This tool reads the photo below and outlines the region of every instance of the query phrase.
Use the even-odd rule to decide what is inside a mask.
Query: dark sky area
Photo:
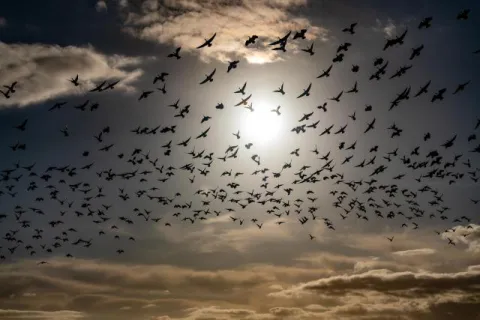
[[[19,1],[0,3],[0,319],[109,320],[236,320],[413,320],[480,319],[480,105],[480,22],[478,1],[189,0]]]

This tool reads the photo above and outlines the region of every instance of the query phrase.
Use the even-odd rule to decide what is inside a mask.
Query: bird
[[[308,48],[302,49],[301,50],[307,53],[309,53],[310,56],[314,55],[313,46],[314,46],[314,42],[312,42],[310,46]]]
[[[427,17],[423,19],[418,26],[418,29],[426,28],[430,28],[431,26],[431,22],[433,18],[431,17]]]
[[[469,16],[468,16],[470,12],[470,9],[465,9],[463,10],[457,14],[456,19],[459,20],[467,20]]]
[[[343,89],[337,96],[333,96],[335,97],[328,99],[330,100],[338,102],[340,102],[340,99],[343,94]]]
[[[181,48],[182,47],[177,47],[174,52],[171,53],[166,56],[169,58],[176,58],[177,60],[181,58],[181,56],[179,55]]]
[[[143,91],[139,98],[138,99],[139,101],[145,99],[149,97],[147,96],[149,96],[155,91]]]
[[[300,98],[306,96],[310,96],[310,91],[312,84],[313,83],[310,83],[307,88],[302,91],[304,92],[297,97],[298,98]]]
[[[322,73],[318,76],[317,77],[317,78],[328,77],[330,76],[330,72],[333,66],[334,65],[330,65],[326,70],[322,70]]]
[[[277,38],[279,39],[268,44],[269,46],[273,46],[278,45],[285,46],[286,42],[287,42],[290,35],[291,35],[291,31],[289,31],[284,37],[280,38]]]
[[[412,47],[412,52],[410,56],[409,60],[413,60],[415,57],[419,56],[424,47],[424,45],[420,45],[419,47],[413,48]]]
[[[350,26],[343,29],[342,28],[342,32],[349,33],[353,35],[354,33],[355,35],[355,27],[356,27],[358,23],[355,22],[355,23],[350,24]]]
[[[10,99],[11,95],[10,97],[10,91],[5,91],[7,92],[0,90],[0,92],[6,99]]]
[[[91,88],[90,92],[99,92],[103,91],[103,87],[106,83],[106,81],[104,81],[102,82],[92,89]]]
[[[75,77],[69,80],[74,86],[79,86],[79,81],[78,83],[79,78],[78,73]]]
[[[251,44],[255,44],[255,42],[258,38],[258,36],[257,35],[253,35],[251,36],[246,40],[245,45],[246,47],[250,45]]]
[[[285,95],[284,87],[284,83],[282,83],[282,85],[277,89],[272,92],[278,93],[282,93],[280,94]]]
[[[246,105],[248,104],[248,100],[252,97],[252,94],[249,95],[249,96],[243,99],[241,99],[241,101],[234,106]]]
[[[154,84],[158,81],[164,82],[167,80],[164,78],[170,74],[167,72],[163,72],[161,73],[154,78],[153,83]]]
[[[216,67],[210,74],[206,75],[205,74],[206,78],[198,84],[201,84],[199,85],[204,84],[208,82],[213,82],[213,75],[214,75],[216,71]]]
[[[20,130],[18,131],[22,131],[22,132],[26,130],[26,126],[28,122],[28,119],[25,119],[22,123],[14,127],[14,128]]]
[[[245,82],[242,87],[239,88],[239,89],[234,92],[235,93],[239,93],[243,95],[245,94],[245,90],[247,83],[248,82]]]
[[[307,29],[301,29],[300,31],[296,32],[293,38],[293,40],[301,38],[299,39],[306,39],[306,36],[305,35],[307,31]]]
[[[460,92],[464,91],[466,87],[470,82],[470,79],[469,81],[459,84],[453,93],[455,95],[459,93]]]
[[[211,47],[216,36],[216,33],[214,33],[212,37],[208,39],[205,39],[204,43],[197,47],[197,49],[200,49],[206,47]]]
[[[197,139],[201,138],[205,138],[207,137],[207,133],[208,133],[211,127],[209,127],[199,135],[195,138]]]
[[[279,106],[275,109],[272,109],[271,112],[275,112],[279,117],[281,115],[280,110],[281,106]]]
[[[229,64],[227,69],[227,73],[229,73],[232,69],[236,69],[238,64],[241,61],[237,60],[236,60],[229,62]]]

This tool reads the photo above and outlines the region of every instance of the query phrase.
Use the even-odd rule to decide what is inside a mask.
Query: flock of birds
[[[332,150],[322,155],[316,147],[308,152],[317,156],[318,162],[311,166],[304,165],[295,170],[291,159],[278,169],[262,168],[260,154],[254,154],[249,157],[258,167],[251,175],[260,176],[257,190],[242,190],[240,177],[246,173],[236,171],[233,163],[219,175],[226,183],[211,189],[198,189],[193,197],[185,199],[179,192],[172,191],[172,196],[157,195],[158,187],[141,188],[143,182],[165,183],[183,175],[194,185],[196,173],[208,177],[214,162],[221,162],[227,166],[236,159],[242,151],[254,148],[252,143],[228,145],[223,155],[206,150],[196,151],[195,141],[207,138],[210,127],[199,129],[199,134],[175,142],[171,139],[161,146],[163,157],[152,157],[149,151],[138,148],[113,154],[119,147],[108,139],[111,127],[105,126],[95,137],[98,152],[117,159],[130,169],[123,171],[97,167],[94,162],[89,162],[90,151],[81,151],[79,156],[84,165],[78,166],[59,164],[40,169],[33,160],[28,166],[19,162],[0,171],[0,224],[17,225],[2,235],[1,260],[11,258],[21,250],[28,256],[45,256],[60,250],[68,257],[73,257],[74,247],[89,247],[104,237],[123,238],[122,234],[116,232],[120,227],[137,223],[160,223],[169,228],[174,222],[191,224],[227,213],[232,223],[242,226],[252,223],[262,230],[263,223],[260,216],[247,218],[241,210],[263,211],[276,219],[275,224],[323,222],[327,229],[335,230],[334,220],[319,215],[318,196],[312,188],[302,197],[292,198],[294,190],[300,185],[320,183],[331,184],[330,195],[333,199],[333,207],[340,211],[337,219],[358,219],[366,221],[373,219],[396,219],[402,228],[418,229],[425,219],[439,219],[446,222],[468,224],[467,230],[473,228],[472,218],[466,215],[452,217],[440,191],[428,182],[441,178],[451,185],[466,179],[478,184],[480,144],[475,145],[476,131],[480,126],[478,118],[469,137],[452,136],[435,150],[428,151],[420,144],[412,150],[393,149],[383,153],[376,145],[369,149],[370,158],[353,161],[353,154],[339,160],[331,156]],[[320,136],[345,134],[347,126],[356,123],[356,112],[347,116],[349,123],[336,129],[334,124],[317,131],[319,121],[308,123],[316,111],[312,111],[303,115],[299,122],[291,131],[297,134],[314,131]],[[429,81],[411,94],[410,85],[403,90],[391,101],[390,110],[407,100],[429,94]],[[177,135],[177,125],[161,127],[138,127],[129,131],[136,135]],[[131,214],[120,216],[115,211],[124,207],[132,197],[144,199],[143,203],[154,204],[157,209],[133,208]],[[335,65],[342,62],[352,43],[346,42],[339,46],[331,65],[316,78],[328,78]],[[388,62],[378,56],[373,62],[375,69],[369,80],[381,80],[387,72]],[[457,139],[466,139],[472,148],[467,152],[448,158],[447,150],[453,147]],[[6,209],[23,189],[21,182],[26,184],[26,192],[32,195],[32,205],[16,205],[11,209]],[[187,163],[174,166],[164,164],[174,149],[192,158]],[[341,171],[342,167],[349,164],[367,174],[360,181],[350,180]],[[386,183],[382,183],[390,161],[400,164],[407,173],[396,175]],[[406,30],[400,35],[386,40],[383,51],[402,45],[407,34]],[[291,32],[269,44],[275,50],[286,52]],[[188,116],[190,105],[181,107],[178,100],[169,106],[177,112],[174,117],[181,120]],[[112,82],[103,81],[89,92],[107,92],[115,88],[119,80]],[[94,112],[100,104],[87,101],[72,108],[84,112]],[[356,81],[351,89],[341,91],[328,101],[340,102],[342,95],[359,93]],[[254,113],[251,93],[236,104]],[[444,88],[430,95],[430,102],[441,101],[451,89]],[[165,84],[169,73],[163,72],[152,80],[164,84],[156,89],[166,95]],[[0,91],[6,99],[17,93],[17,81]],[[28,129],[29,119],[25,120],[11,129],[19,133],[19,140]],[[98,226],[98,231],[90,227],[82,231],[87,237],[80,236],[79,225],[74,218]],[[417,184],[401,187],[396,183],[408,175],[414,176]],[[365,126],[364,134],[374,134],[376,119],[373,115]],[[26,150],[26,144],[18,141],[9,146],[12,153]],[[407,65],[392,73],[391,78],[402,77],[413,65]],[[215,33],[196,49],[203,50],[214,45]],[[67,101],[61,101],[48,108],[50,113],[67,107]],[[452,89],[452,95],[459,94],[468,87],[470,80]],[[402,129],[394,124],[389,128],[392,138],[402,135]],[[418,29],[429,29],[433,17],[427,17],[418,25]],[[423,49],[423,45],[412,49],[409,62],[419,56]],[[356,141],[351,144],[341,143],[338,148],[345,151],[356,149]],[[355,35],[356,22],[342,30],[348,36]],[[98,179],[94,182],[84,181],[85,172],[94,172]],[[293,40],[304,40],[307,29],[294,33]],[[246,40],[245,47],[255,44],[259,37],[255,34]],[[148,99],[156,90],[141,92],[138,100]],[[104,190],[105,184],[114,185],[117,194],[108,194]],[[468,20],[469,9],[458,13],[457,20]],[[114,250],[119,254],[126,252],[125,242],[119,242],[119,247]],[[227,73],[238,67],[239,60],[228,63]],[[200,84],[213,82],[216,68]],[[168,58],[180,59],[181,48],[177,48]],[[309,97],[312,83],[297,98]],[[301,50],[314,56],[313,43]],[[288,153],[292,158],[300,156],[300,147]],[[272,92],[287,95],[283,84]],[[454,227],[436,232],[440,235],[455,232]],[[80,86],[79,75],[70,80],[73,86]],[[234,93],[246,95],[246,83]],[[60,130],[63,136],[70,137],[69,127]],[[426,143],[433,135],[427,131],[422,138]],[[290,170],[294,180],[281,179]],[[368,104],[364,110],[365,115],[371,114],[372,106]],[[161,211],[174,210],[173,216],[157,213]],[[327,113],[327,101],[317,108]],[[353,64],[351,71],[356,74],[361,67]],[[213,117],[203,116],[201,124],[208,122]],[[242,140],[238,130],[231,139]],[[271,111],[281,117],[280,107]],[[117,188],[131,181],[130,188]],[[225,106],[221,103],[214,108],[221,111]],[[447,236],[449,245],[455,245],[455,241]],[[125,236],[130,241],[135,241],[134,236]],[[469,199],[475,204],[480,203],[478,199]],[[387,237],[388,241],[393,242],[395,237]],[[311,241],[316,235],[309,234]],[[43,259],[39,264],[49,263]],[[183,151],[190,146],[192,151]],[[214,205],[222,208],[216,211]]]

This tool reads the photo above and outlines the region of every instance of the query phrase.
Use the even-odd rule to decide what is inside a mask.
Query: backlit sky
[[[239,319],[404,320],[480,319],[480,183],[480,111],[479,107],[480,33],[480,4],[476,1],[220,0],[146,0],[52,1],[11,1],[0,4],[0,87],[0,114],[0,319],[175,320]],[[284,52],[268,45],[290,32]],[[403,43],[383,50],[385,43],[407,31]],[[391,102],[410,86],[410,95],[390,111]],[[334,62],[339,46],[350,42],[341,62]],[[103,82],[107,85],[118,80],[113,89],[89,92]],[[430,28],[417,28],[425,17],[432,17]],[[379,81],[369,77],[386,64]],[[211,47],[196,48],[215,34]],[[244,46],[251,35],[259,36],[254,45]],[[410,67],[402,76],[390,78],[402,67]],[[293,39],[299,30],[306,29],[305,39]],[[424,45],[419,55],[410,60],[412,50]],[[457,19],[458,14],[469,8],[468,19]],[[166,57],[180,47],[180,59]],[[316,78],[331,65],[330,77]],[[354,35],[342,30],[356,22]],[[227,72],[228,63],[238,59],[237,67]],[[199,85],[214,70],[213,81]],[[443,88],[443,100],[431,100]],[[298,98],[311,83],[310,95]],[[429,82],[427,93],[414,97]],[[158,127],[152,134],[134,134],[135,130],[147,132]],[[251,95],[247,105],[234,106]],[[245,94],[234,93],[246,83]],[[313,43],[313,55],[303,52]],[[78,75],[78,87],[68,81]],[[142,92],[154,92],[139,101]],[[284,95],[275,92],[283,83]],[[16,82],[15,92],[5,88]],[[331,99],[343,91],[338,103]],[[332,125],[330,134],[319,135]],[[374,119],[374,129],[365,132]],[[357,83],[358,93],[349,92]]]

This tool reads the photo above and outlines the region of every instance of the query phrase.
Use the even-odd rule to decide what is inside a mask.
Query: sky
[[[411,320],[480,319],[480,145],[479,72],[480,68],[480,3],[476,1],[195,0],[19,1],[0,3],[0,305],[0,319],[109,320],[239,320]],[[283,51],[271,44],[287,35]],[[244,43],[253,35],[258,36],[252,45]],[[418,27],[429,16],[429,27]],[[212,81],[202,82],[214,71]],[[179,58],[169,56],[178,49]]]

